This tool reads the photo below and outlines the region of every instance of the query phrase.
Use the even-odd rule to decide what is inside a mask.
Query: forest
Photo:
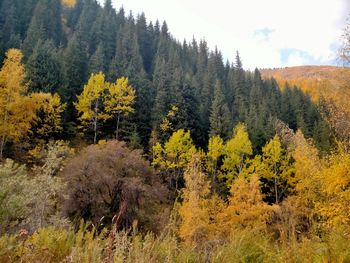
[[[347,101],[349,72],[347,68],[322,68],[323,79],[310,73],[307,68],[298,68],[290,77],[287,70],[245,70],[239,52],[235,50],[235,61],[225,61],[219,49],[210,50],[205,39],[179,42],[170,32],[166,22],[148,22],[144,14],[126,14],[123,8],[115,10],[110,0],[105,0],[102,6],[97,0],[0,0],[0,262],[334,262],[349,262],[350,186],[350,108]],[[345,44],[343,57],[350,58]],[[350,45],[346,30],[344,43]],[[338,77],[330,81],[327,74]]]

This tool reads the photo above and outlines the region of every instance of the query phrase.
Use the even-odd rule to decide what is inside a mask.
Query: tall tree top
[[[238,69],[242,69],[243,66],[242,63],[240,56],[238,51],[236,51],[235,63],[235,67]]]

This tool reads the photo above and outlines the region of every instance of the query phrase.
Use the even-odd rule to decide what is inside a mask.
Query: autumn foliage
[[[4,64],[0,71],[0,158],[2,158],[3,151],[7,142],[18,142],[34,131],[37,135],[47,139],[51,135],[61,130],[61,115],[65,107],[62,103],[59,96],[46,93],[29,93],[25,81],[25,69],[22,60],[23,56],[20,50],[14,49],[10,49],[6,54],[7,58],[5,59]]]
[[[350,262],[350,111],[350,68],[313,66],[245,71],[238,51],[233,63],[224,63],[222,53],[217,49],[210,51],[205,40],[180,43],[169,33],[167,23],[148,22],[143,13],[134,18],[123,9],[116,11],[111,0],[105,0],[103,8],[97,0],[62,0],[18,1],[0,1],[0,217],[0,262],[80,262],[84,263],[137,262]],[[343,59],[349,60],[349,29],[344,35]]]

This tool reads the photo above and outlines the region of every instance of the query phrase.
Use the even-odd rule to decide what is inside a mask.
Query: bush
[[[28,197],[30,193],[30,186],[27,175],[26,167],[22,165],[15,164],[13,160],[7,159],[4,164],[0,165],[0,234],[7,232],[11,232],[18,227],[21,222],[26,218],[30,211],[27,206],[29,205],[30,201]]]
[[[127,149],[125,142],[114,141],[110,141],[103,145],[93,145],[89,146],[83,151],[69,162],[63,172],[63,176],[67,184],[67,198],[65,202],[65,213],[76,221],[82,219],[87,220],[91,220],[95,225],[100,227],[114,223],[118,225],[118,229],[130,227],[135,219],[138,221],[140,226],[150,230],[154,230],[161,225],[158,218],[168,218],[164,216],[159,217],[164,208],[164,204],[167,200],[167,191],[149,165],[149,163],[142,158],[140,151]]]

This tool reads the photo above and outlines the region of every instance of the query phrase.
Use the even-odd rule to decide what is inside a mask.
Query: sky
[[[238,49],[245,69],[268,68],[304,65],[337,65],[336,54],[340,44],[341,35],[346,24],[346,20],[350,11],[350,0],[217,0],[213,1],[181,0],[113,0],[114,7],[118,9],[123,6],[127,14],[131,11],[135,16],[143,11],[148,21],[162,21],[166,20],[171,34],[179,41],[191,40],[193,36],[198,40],[205,39],[212,50],[216,46],[222,51],[224,58],[234,62],[235,53]]]

